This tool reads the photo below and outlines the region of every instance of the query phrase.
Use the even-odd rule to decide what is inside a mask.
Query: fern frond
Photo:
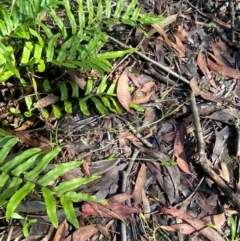
[[[82,200],[90,201],[95,200],[95,197],[88,194],[80,193],[76,193],[74,190],[85,184],[89,183],[99,178],[99,176],[93,176],[86,178],[81,177],[68,181],[63,181],[53,188],[48,186],[50,182],[54,181],[63,174],[72,169],[80,166],[84,162],[80,161],[74,161],[67,163],[58,164],[55,168],[44,174],[44,171],[49,163],[60,153],[61,149],[58,147],[50,151],[42,152],[40,148],[34,148],[24,151],[6,162],[5,159],[10,151],[19,140],[18,138],[11,135],[0,129],[0,153],[7,153],[1,156],[0,169],[0,206],[6,207],[6,219],[9,220],[13,215],[17,207],[24,199],[30,193],[35,189],[41,190],[45,204],[47,213],[51,222],[56,228],[58,225],[58,221],[56,213],[57,209],[57,204],[60,201],[64,210],[68,220],[77,227],[78,225],[73,206],[73,203]]]

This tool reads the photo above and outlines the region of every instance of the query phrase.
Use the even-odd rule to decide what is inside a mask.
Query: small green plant
[[[97,1],[89,0],[85,1],[81,0],[73,1],[65,0],[61,1],[51,0],[34,0],[30,1],[22,0],[17,1],[12,1],[11,7],[5,3],[0,3],[0,82],[12,79],[18,79],[25,86],[31,85],[34,89],[37,99],[39,99],[38,93],[38,89],[42,88],[43,83],[35,78],[38,76],[47,76],[54,70],[55,73],[62,73],[64,68],[76,68],[80,71],[89,71],[93,69],[97,71],[102,77],[102,87],[107,83],[103,76],[112,70],[112,60],[123,56],[136,50],[135,48],[120,51],[104,51],[104,47],[108,40],[108,29],[117,24],[122,24],[134,26],[159,22],[164,18],[161,16],[153,16],[150,14],[140,14],[141,8],[136,0],[131,0],[126,8],[124,0],[115,1],[111,0]],[[92,90],[85,92],[85,97],[81,98],[75,93],[74,98],[79,98],[80,109],[85,111],[85,114],[89,113],[86,107],[86,101],[91,100],[100,113],[105,113],[110,111],[119,113],[120,109],[117,105],[115,97],[110,87],[111,98],[108,92],[105,96],[100,92],[88,97],[86,93],[90,95]],[[67,94],[68,90],[63,86],[66,81],[65,76],[60,85],[61,99],[64,103],[64,110],[68,113],[72,113],[72,107]],[[53,111],[56,117],[60,117],[62,109],[57,105],[52,105]],[[30,116],[34,114],[29,105],[25,115]],[[47,110],[42,110],[43,115],[48,116]],[[71,88],[76,90],[76,86]],[[97,91],[104,90],[102,88]],[[63,14],[60,18],[60,13]]]
[[[58,227],[57,209],[57,205],[61,205],[65,211],[66,217],[70,223],[77,227],[79,226],[76,217],[73,205],[74,202],[84,201],[94,201],[95,197],[91,195],[82,193],[78,193],[74,191],[76,188],[100,178],[100,176],[92,176],[87,178],[79,177],[69,181],[64,181],[53,187],[49,186],[50,183],[60,177],[64,173],[72,169],[80,166],[83,162],[78,160],[59,164],[53,169],[46,173],[44,171],[48,164],[60,153],[61,149],[57,147],[49,151],[42,152],[40,148],[32,148],[24,151],[6,162],[5,160],[11,150],[19,141],[18,137],[13,136],[1,129],[0,130],[0,176],[1,180],[0,187],[0,206],[6,208],[6,219],[7,221],[14,217],[16,208],[25,197],[34,190],[41,192],[44,200],[48,216],[54,227]],[[26,219],[25,222],[26,225],[30,224],[30,220]]]

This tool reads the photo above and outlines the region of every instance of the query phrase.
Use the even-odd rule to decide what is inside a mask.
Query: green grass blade
[[[58,194],[62,194],[66,192],[74,189],[91,182],[100,178],[100,176],[90,176],[92,177],[85,178],[81,177],[73,179],[72,180],[61,183],[57,186],[53,188],[53,191],[57,192]]]
[[[46,209],[49,219],[55,228],[59,227],[58,226],[57,209],[56,202],[54,197],[51,191],[51,190],[48,189],[44,187],[42,187],[42,191],[44,199],[45,205],[46,205]]]
[[[29,172],[24,176],[26,180],[32,181],[34,179],[44,170],[52,159],[57,156],[61,150],[59,147],[51,151],[41,154],[42,159],[40,163],[31,171]]]
[[[64,173],[72,169],[80,166],[81,164],[82,166],[83,161],[74,161],[67,163],[63,163],[59,164],[53,169],[51,170],[40,179],[37,182],[39,185],[44,186],[48,185],[50,182],[54,180],[60,176]]]
[[[9,136],[7,136],[3,138],[0,141],[0,149],[1,147],[0,154],[0,163],[2,163],[5,159],[11,150],[16,144],[19,140],[18,138]]]
[[[28,194],[32,191],[35,186],[35,184],[30,182],[28,182],[17,191],[12,196],[7,204],[6,211],[6,220],[9,221],[9,220],[19,204],[26,196]]]
[[[77,219],[76,216],[73,204],[70,198],[65,196],[61,196],[63,197],[60,197],[60,201],[64,209],[66,216],[67,220],[76,228],[79,228],[79,224]]]

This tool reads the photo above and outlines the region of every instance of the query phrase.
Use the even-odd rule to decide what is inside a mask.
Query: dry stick
[[[127,185],[127,179],[132,169],[134,162],[140,151],[139,149],[135,149],[131,159],[128,166],[127,170],[123,172],[122,179],[121,191],[124,193],[125,191],[126,193]],[[126,226],[126,225],[122,220],[121,222],[121,241],[127,241]]]
[[[138,51],[133,52],[135,53],[141,57],[142,58],[153,64],[166,72],[177,78],[187,84],[189,84],[189,81],[185,78],[183,77],[171,70],[167,67],[166,67],[159,63],[155,61]],[[110,36],[109,35],[109,39],[116,43],[124,48],[130,49],[131,48],[133,47],[130,47],[122,43],[116,39]]]
[[[193,122],[194,122],[197,139],[198,150],[200,158],[197,160],[193,158],[193,161],[201,167],[206,175],[210,176],[209,177],[218,187],[228,198],[239,212],[240,210],[240,197],[235,193],[234,192],[229,185],[222,180],[212,169],[208,164],[208,163],[204,149],[204,141],[201,127],[200,122],[200,118],[199,118],[197,106],[194,93],[192,91],[190,96],[191,102],[191,106],[193,118]]]

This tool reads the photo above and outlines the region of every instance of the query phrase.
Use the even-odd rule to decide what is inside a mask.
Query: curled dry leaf
[[[171,28],[175,36],[176,36],[183,42],[188,42],[190,38],[190,36],[188,32],[183,28],[179,25],[178,24],[174,24],[170,26],[172,27]]]
[[[179,53],[179,57],[184,58],[180,60],[187,61],[187,59],[183,57],[185,57],[185,48],[183,44],[180,39],[176,36],[175,35],[176,43],[173,43],[172,41],[172,47]]]
[[[197,58],[197,62],[200,69],[210,83],[216,90],[217,88],[217,86],[213,78],[212,79],[212,74],[208,68],[204,60],[202,51],[200,51]]]
[[[163,28],[159,23],[154,23],[156,24],[152,24],[152,27],[156,29],[159,34],[163,37],[166,44],[170,47],[172,47],[172,42],[168,37],[168,36]]]
[[[191,171],[190,171],[188,166],[187,159],[185,152],[183,143],[184,131],[184,125],[183,122],[179,129],[176,135],[174,146],[174,154],[176,157],[177,164],[182,171],[186,173],[191,175]]]
[[[89,240],[89,238],[98,232],[98,228],[97,230],[96,225],[92,224],[94,225],[90,225],[83,227],[80,228],[74,232],[69,236],[65,239],[63,240],[66,241],[72,241],[70,240],[79,241],[85,241]]]
[[[59,99],[59,97],[57,96],[47,96],[43,98],[38,101],[34,106],[36,108],[43,108],[52,104],[58,101]]]
[[[135,103],[136,104],[140,104],[147,103],[150,99],[153,93],[154,93],[152,90],[152,92],[145,94],[142,92],[136,92],[131,102]]]
[[[55,235],[53,239],[53,241],[62,241],[64,239],[68,232],[68,224],[66,220],[66,218],[58,227]]]
[[[205,222],[196,218],[194,218],[186,214],[179,210],[172,207],[167,208],[163,207],[164,208],[160,208],[160,210],[163,214],[167,214],[172,216],[183,220],[193,227],[196,230],[202,235],[208,239],[212,241],[223,241],[225,240],[218,232],[213,229],[209,227],[206,227]]]
[[[144,190],[144,186],[146,179],[146,168],[145,164],[142,164],[138,174],[137,179],[136,181],[134,190],[132,195],[136,206],[137,205],[141,202],[140,201],[143,188]]]
[[[120,103],[129,113],[134,114],[134,113],[131,109],[130,111],[131,96],[129,91],[129,87],[128,83],[129,79],[127,74],[128,72],[126,69],[121,75],[118,81],[117,88],[117,92],[116,90],[117,96],[117,97]]]
[[[224,101],[224,99],[218,98],[213,96],[213,94],[209,92],[200,90],[199,85],[198,87],[197,83],[193,77],[190,81],[190,86],[193,92],[196,96],[199,95],[203,98],[207,100],[214,101],[212,102],[222,103],[220,102]]]
[[[138,147],[141,147],[143,145],[139,139],[134,135],[130,132],[121,132],[119,135],[119,140],[122,139],[127,139],[133,144]],[[121,147],[123,147],[123,142],[121,141],[119,142]]]
[[[212,70],[220,73],[224,76],[226,76],[232,78],[239,78],[240,76],[240,71],[237,70],[230,67],[223,63],[222,62],[222,61],[215,57],[213,54],[209,53],[208,52],[207,63]],[[212,58],[213,60],[210,59]]]
[[[79,76],[76,70],[71,68],[66,68],[66,70],[74,82],[78,85],[80,89],[85,90],[86,82],[84,78],[80,77]]]

